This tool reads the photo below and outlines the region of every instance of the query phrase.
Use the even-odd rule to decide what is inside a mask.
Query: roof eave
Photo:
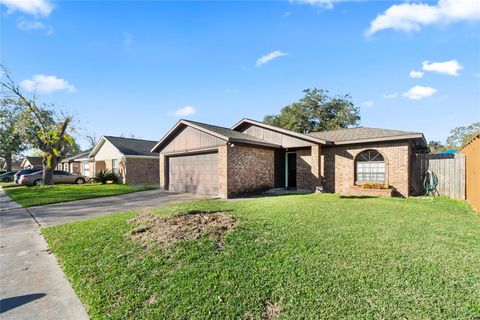
[[[269,143],[268,142],[256,141],[249,140],[237,138],[230,138],[229,137],[228,142],[235,143],[240,143],[254,145],[269,147],[276,148],[282,148],[282,146],[280,145]]]
[[[244,118],[231,127],[232,131],[236,129],[240,126],[245,123],[247,123],[255,125],[288,135],[304,140],[311,142],[322,144],[330,144],[329,141],[311,136],[286,129],[266,124],[262,122],[246,118]]]
[[[371,138],[363,139],[348,140],[340,141],[333,142],[334,145],[345,145],[350,144],[367,143],[383,141],[407,140],[416,139],[421,139],[424,144],[426,145],[426,141],[424,136],[421,132],[417,134],[411,134],[394,136],[384,137]]]

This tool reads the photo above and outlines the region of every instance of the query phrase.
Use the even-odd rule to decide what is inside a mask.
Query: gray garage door
[[[169,157],[169,190],[176,192],[184,192],[204,194],[214,195],[218,194],[218,153],[208,153],[206,154],[201,154],[182,156],[173,156]]]

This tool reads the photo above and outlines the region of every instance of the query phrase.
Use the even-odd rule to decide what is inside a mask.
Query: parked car
[[[55,184],[84,184],[88,179],[84,176],[63,171],[59,170],[55,170],[53,176],[53,180]],[[39,186],[43,184],[42,177],[43,179],[43,171],[42,171],[21,175],[19,180],[19,184],[30,186]]]
[[[7,172],[0,175],[0,182],[12,182],[14,178],[15,171],[10,171],[12,172]]]
[[[14,179],[13,181],[17,184],[19,184],[19,179],[21,175],[24,175],[34,173],[39,171],[42,172],[44,171],[41,169],[24,169],[17,171],[14,175]]]

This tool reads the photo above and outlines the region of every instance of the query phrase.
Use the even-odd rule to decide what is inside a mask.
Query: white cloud
[[[398,94],[398,93],[395,92],[395,93],[384,94],[383,97],[383,99],[393,99],[397,98]]]
[[[287,54],[287,53],[278,50],[267,54],[259,58],[256,62],[256,66],[259,67],[277,58],[288,55]]]
[[[473,76],[477,78],[480,78],[480,74],[479,73],[475,73]]]
[[[41,22],[39,21],[29,21],[24,19],[20,19],[17,24],[17,27],[23,31],[27,31],[41,30],[45,30],[47,35],[49,35],[53,34],[54,29],[50,26],[47,26]]]
[[[361,103],[361,106],[364,107],[368,107],[368,108],[373,106],[374,102],[373,104],[373,101],[369,100],[367,101],[365,101]]]
[[[329,9],[333,8],[333,3],[334,5],[335,0],[297,0],[296,2],[309,4],[312,5],[316,5],[324,7]]]
[[[34,30],[45,29],[46,27],[42,22],[36,21],[32,21],[20,20],[17,25],[18,28],[24,31],[29,31]]]
[[[38,75],[34,75],[31,79],[27,79],[20,82],[20,85],[23,89],[31,92],[36,91],[39,93],[43,93],[48,94],[57,91],[65,90],[68,92],[76,92],[75,87],[65,80],[54,76],[49,76],[41,74]]]
[[[22,12],[28,14],[36,16],[49,16],[53,9],[53,5],[47,0],[0,0],[0,4],[5,5],[8,9],[8,14],[12,13],[17,10]]]
[[[421,3],[415,3],[409,2],[393,5],[381,14],[378,15],[370,24],[370,26],[365,33],[366,36],[370,36],[379,31],[389,29],[408,32],[411,31],[418,31],[424,26],[434,24],[448,24],[460,21],[469,21],[480,20],[480,2],[477,0],[439,0],[436,5],[432,5]]]
[[[408,91],[403,94],[403,96],[409,99],[414,100],[421,100],[421,99],[429,97],[435,94],[436,94],[437,90],[431,87],[425,86],[418,86],[418,85],[413,87]]]
[[[196,113],[196,109],[194,107],[190,106],[187,106],[180,108],[172,114],[178,117],[184,117],[192,115]]]
[[[422,63],[422,67],[424,71],[434,72],[453,76],[457,76],[459,75],[459,71],[463,68],[457,60],[448,60],[450,61],[440,62],[434,62],[430,63],[429,61],[423,61]]]
[[[424,74],[423,72],[419,71],[417,71],[413,70],[409,72],[409,76],[412,78],[422,78]]]

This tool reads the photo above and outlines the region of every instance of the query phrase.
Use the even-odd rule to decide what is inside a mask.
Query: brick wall
[[[235,144],[235,147],[225,146],[227,157],[227,196],[270,189],[274,188],[274,150],[271,149],[249,146]],[[225,152],[220,151],[223,147],[219,147],[219,190],[225,191],[222,184],[225,180],[225,169],[222,167],[225,163],[222,158]]]
[[[164,190],[167,190],[168,188],[167,181],[168,183],[167,172],[168,174],[168,169],[166,166],[166,158],[164,154],[160,154],[159,157],[159,180],[160,188]]]
[[[344,193],[350,193],[355,177],[354,160],[357,154],[368,149],[373,149],[378,151],[383,155],[385,163],[386,183],[395,187],[400,195],[409,196],[409,158],[410,148],[408,142],[399,142],[397,143],[367,144],[326,147],[322,148],[321,164],[323,162],[321,175],[324,177],[323,183],[324,187],[327,192]]]
[[[159,159],[157,158],[125,158],[119,162],[119,170],[122,174],[122,163],[124,162],[125,171],[124,178],[124,183],[133,184],[145,183],[154,184],[160,184]]]
[[[223,145],[223,146],[218,147],[218,196],[223,198],[227,198],[228,196],[228,183],[227,185],[228,169],[227,161],[228,157],[228,149],[230,149],[231,148],[227,145]]]
[[[297,189],[308,190],[313,192],[317,186],[321,185],[322,178],[321,173],[321,148],[319,145],[315,145],[310,148],[304,149],[298,149],[296,158],[297,166],[297,171],[296,175],[297,181]]]
[[[89,164],[89,176],[91,177],[95,177],[96,173],[98,173],[100,170],[105,169],[105,161],[99,161],[93,162],[95,161],[90,161]],[[82,165],[82,172],[83,170],[83,163]]]

